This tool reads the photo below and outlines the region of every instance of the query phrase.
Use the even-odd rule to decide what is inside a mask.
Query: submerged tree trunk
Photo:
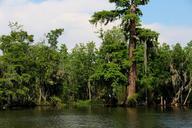
[[[136,23],[135,19],[131,19],[133,20],[130,20],[130,37],[128,50],[129,52],[129,60],[131,60],[132,64],[130,69],[129,72],[129,76],[128,81],[129,85],[127,91],[128,89],[128,100],[134,96],[136,91],[136,67],[135,54],[134,54],[136,47]],[[132,3],[131,9],[131,13],[134,14],[136,13],[136,6],[133,4]]]

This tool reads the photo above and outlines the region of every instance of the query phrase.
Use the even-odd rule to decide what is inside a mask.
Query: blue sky
[[[149,4],[146,6],[142,7],[142,8],[144,15],[142,19],[143,19],[144,23],[146,23],[147,24],[156,22],[161,23],[167,25],[192,25],[192,1],[190,0],[151,0]]]
[[[96,11],[113,9],[113,5],[109,4],[108,0],[0,0],[0,35],[9,33],[10,30],[8,26],[9,21],[17,21],[21,24],[24,25],[24,29],[30,33],[35,35],[35,40],[40,41],[44,39],[46,33],[53,29],[58,28],[64,28],[65,30],[64,35],[60,38],[60,42],[66,44],[70,50],[78,43],[85,43],[90,41],[94,41],[99,46],[101,41],[100,40],[95,32],[100,28],[94,26],[89,23],[90,16]],[[178,42],[185,46],[188,41],[192,40],[192,1],[190,0],[151,0],[149,4],[143,7],[141,7],[143,11],[142,23],[144,27],[150,28],[160,33],[159,41],[169,43],[171,46]],[[118,24],[116,22],[105,27],[105,29],[109,29],[113,26]]]
[[[141,7],[144,14],[145,15],[141,18],[144,22],[145,23],[152,23],[156,22],[168,25],[192,25],[192,16],[190,16],[192,11],[192,1],[190,0],[151,0],[148,5]],[[40,3],[46,0],[30,0],[35,3]],[[186,19],[188,20],[185,20]]]

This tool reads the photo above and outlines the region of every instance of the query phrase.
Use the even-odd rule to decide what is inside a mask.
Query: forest
[[[190,105],[192,101],[192,41],[188,42],[186,46],[181,46],[180,43],[170,46],[166,43],[158,41],[159,33],[150,29],[142,27],[141,20],[142,13],[139,7],[148,4],[149,0],[109,0],[110,3],[115,3],[116,7],[114,10],[100,11],[93,14],[89,22],[94,25],[101,24],[107,25],[109,23],[118,20],[121,22],[119,26],[115,26],[109,30],[100,29],[98,37],[101,39],[100,46],[96,46],[92,41],[78,44],[70,51],[64,43],[58,41],[58,38],[65,33],[63,28],[54,29],[47,33],[44,41],[34,41],[34,36],[24,30],[21,25],[15,22],[9,24],[10,29],[10,33],[5,35],[0,35],[0,49],[2,53],[0,56],[0,106],[26,106],[51,105],[83,103],[94,104],[102,104],[108,106],[136,106],[140,105],[151,106],[157,105],[172,106],[181,106]]]

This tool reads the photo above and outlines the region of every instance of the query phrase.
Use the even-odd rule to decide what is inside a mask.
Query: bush
[[[133,95],[133,96],[128,98],[128,106],[129,106],[133,107],[137,105],[137,102],[138,94],[137,94]]]
[[[91,104],[91,100],[78,100],[77,103],[76,101],[74,105],[76,106],[83,107],[90,106]]]
[[[62,100],[58,97],[57,96],[53,96],[51,97],[50,98],[50,104],[55,106],[60,105],[62,104]]]

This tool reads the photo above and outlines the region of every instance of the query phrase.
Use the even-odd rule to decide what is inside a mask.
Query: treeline
[[[69,52],[65,44],[61,44],[59,48],[57,39],[65,31],[62,29],[53,30],[46,34],[46,40],[39,42],[34,42],[33,35],[28,34],[27,32],[15,26],[8,35],[2,35],[0,38],[0,48],[3,53],[0,57],[0,105],[17,106],[28,105],[26,106],[39,105],[55,105],[59,103],[69,103],[81,100],[99,101],[108,105],[122,105],[127,97],[128,74],[132,60],[128,59],[127,42],[124,36],[123,30],[119,28],[114,28],[105,32],[101,32],[100,38],[102,39],[101,45],[98,49],[92,41],[86,44],[78,44]],[[184,48],[177,44],[171,47],[165,43],[160,45],[157,39],[159,34],[148,29],[139,29],[137,34],[139,38],[137,42],[137,47],[135,53],[135,60],[137,64],[137,93],[133,96],[131,100],[139,105],[152,105],[159,104],[174,105],[178,104],[183,105],[190,104],[192,99],[191,95],[192,75],[192,42],[190,42]]]

